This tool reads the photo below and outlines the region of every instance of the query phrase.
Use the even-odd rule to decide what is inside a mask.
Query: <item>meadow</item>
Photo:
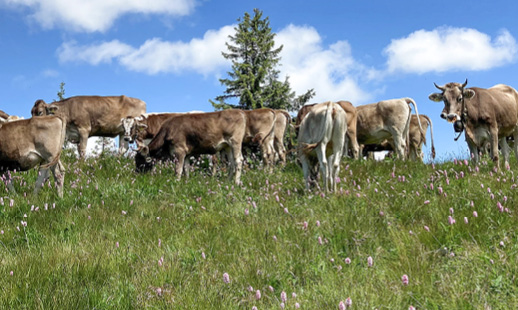
[[[388,160],[380,161],[342,161],[338,193],[328,194],[318,191],[305,192],[301,168],[293,161],[268,173],[253,162],[244,170],[242,186],[235,186],[225,175],[211,176],[206,163],[201,161],[189,179],[175,180],[172,163],[160,165],[151,174],[136,174],[132,158],[105,155],[80,161],[69,151],[61,157],[66,168],[64,199],[59,199],[50,181],[35,198],[32,191],[37,174],[36,170],[14,174],[17,194],[9,193],[0,185],[0,309],[259,309],[518,309],[518,252],[516,227],[518,168],[515,157],[511,158],[511,169],[498,171],[487,158],[477,164],[453,159],[433,164]]]

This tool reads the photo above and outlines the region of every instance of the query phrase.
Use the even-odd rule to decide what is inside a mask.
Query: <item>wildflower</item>
[[[253,305],[252,310],[258,310],[258,309],[255,305],[254,307]]]
[[[367,259],[368,266],[371,267],[373,266],[373,259],[370,255]]]
[[[254,291],[253,287],[250,285],[249,284],[248,289],[251,293],[252,292]]]
[[[162,242],[160,238],[158,240],[158,247],[161,247]]]
[[[274,234],[273,239],[275,241],[277,241],[277,238]]]
[[[287,300],[287,295],[285,291],[282,291],[280,295],[280,298],[282,302],[286,302]]]
[[[424,228],[428,233],[430,231],[429,227],[425,225]]]
[[[351,306],[352,305],[352,301],[350,297],[348,297],[345,302],[345,304],[347,308]]]
[[[230,283],[229,273],[228,275],[228,273],[224,273],[223,275],[223,279],[224,283],[228,283],[226,284]]]
[[[271,292],[274,292],[274,288],[271,286],[268,287]]]
[[[505,245],[503,241],[499,241],[501,242],[499,243],[501,247],[504,247]]]
[[[119,248],[119,242],[117,240],[116,244],[116,248]]]
[[[249,209],[247,208],[245,208],[245,212],[244,210],[245,215],[249,215]]]
[[[305,221],[303,223],[303,229],[306,230],[308,229],[308,223],[309,222]]]
[[[298,309],[300,308],[300,305],[297,301],[295,304],[295,308]]]
[[[411,310],[415,310],[416,308],[411,305],[411,307],[410,305],[408,309]]]
[[[292,298],[294,298],[294,300],[297,296],[297,295],[294,291],[292,294]]]
[[[257,300],[261,299],[261,291],[260,290],[256,290],[255,297]]]
[[[344,302],[342,301],[340,301],[339,306],[339,310],[346,310],[346,307]]]
[[[282,301],[280,305],[281,309],[284,309],[285,307],[285,303],[283,302]]]
[[[475,218],[479,216],[478,215],[477,211],[473,211],[473,215]]]
[[[316,226],[319,227],[320,227],[321,224],[319,220],[316,221]]]
[[[449,213],[453,215],[454,214],[454,210],[455,209],[451,208],[448,210],[451,212]]]
[[[464,220],[465,224],[468,224],[469,222],[467,217],[464,217]]]
[[[455,223],[455,219],[451,216],[450,217],[449,215],[448,220],[449,225],[453,225]]]
[[[202,252],[201,255],[203,259],[206,259],[206,256],[204,252]]]
[[[379,214],[380,216],[384,216],[384,212],[382,211],[380,211]]]
[[[405,273],[402,277],[402,282],[404,286],[405,284],[405,286],[409,284],[409,278]]]
[[[10,274],[11,277],[12,275],[13,277],[14,273],[11,269]]]
[[[318,242],[321,246],[323,243],[322,238],[320,235],[318,238]]]
[[[425,205],[430,203],[430,201],[429,200],[425,200],[424,203]]]
[[[126,215],[128,213],[126,211],[122,210],[122,215]]]
[[[288,208],[285,207],[284,209],[284,213],[289,214]]]
[[[350,264],[351,262],[351,260],[348,256],[346,259],[345,257],[345,262],[346,264]]]

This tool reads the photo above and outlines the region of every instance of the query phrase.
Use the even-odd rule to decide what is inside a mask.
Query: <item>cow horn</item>
[[[466,84],[467,86],[468,81],[467,77],[464,83],[464,85],[463,83],[461,88],[463,88],[461,89],[465,88]]]
[[[445,87],[438,86],[434,81],[434,83],[435,87],[442,91],[443,93],[445,91]]]

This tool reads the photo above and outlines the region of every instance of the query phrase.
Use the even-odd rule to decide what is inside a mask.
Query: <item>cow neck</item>
[[[465,130],[467,123],[466,125],[467,113],[467,108],[465,102],[465,98],[463,94],[464,88],[462,87],[460,88],[462,97],[461,116],[462,130],[461,130],[456,138],[454,138],[454,141],[457,141]]]

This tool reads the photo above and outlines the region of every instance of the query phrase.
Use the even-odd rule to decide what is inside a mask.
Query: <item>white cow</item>
[[[300,125],[298,138],[299,146],[298,156],[302,164],[307,189],[309,189],[312,176],[315,177],[318,171],[316,159],[318,161],[321,175],[323,179],[325,191],[331,190],[336,191],[336,181],[340,168],[340,161],[346,137],[347,125],[347,119],[345,111],[337,104],[332,102],[328,102],[315,105],[302,121]]]

